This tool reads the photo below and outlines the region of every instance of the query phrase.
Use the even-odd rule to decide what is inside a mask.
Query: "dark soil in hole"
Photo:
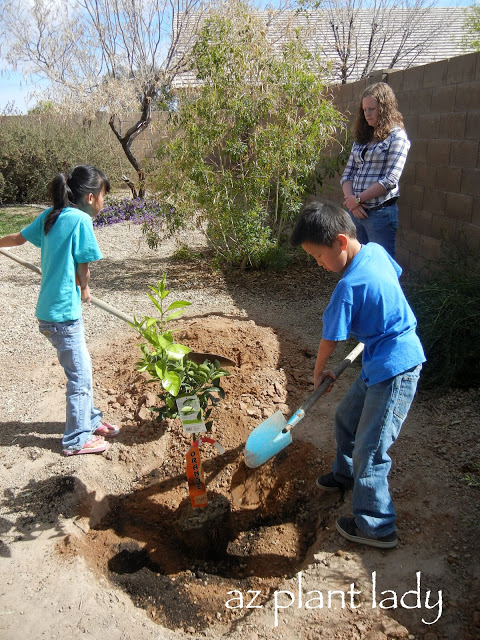
[[[260,469],[252,470],[246,468],[238,452],[225,454],[236,469],[225,495],[209,491],[209,502],[213,504],[220,496],[225,500],[230,496],[229,540],[225,550],[218,543],[218,536],[226,534],[212,523],[205,538],[187,546],[178,531],[178,521],[184,511],[191,508],[182,482],[177,482],[178,478],[158,477],[158,473],[146,475],[137,490],[130,495],[109,499],[111,511],[89,535],[81,551],[114,583],[125,589],[139,606],[144,607],[156,621],[170,628],[193,626],[199,630],[215,622],[218,611],[235,618],[237,613],[226,609],[225,604],[232,596],[227,594],[236,589],[246,594],[248,590],[259,590],[266,597],[287,576],[292,576],[300,570],[316,534],[319,516],[327,507],[324,499],[321,508],[314,487],[318,454],[312,446],[304,443],[292,443],[287,454],[282,453]],[[205,465],[206,478],[213,477],[225,463],[219,457],[208,460]],[[303,466],[302,479],[297,478],[296,470]],[[203,552],[207,546],[211,553]]]

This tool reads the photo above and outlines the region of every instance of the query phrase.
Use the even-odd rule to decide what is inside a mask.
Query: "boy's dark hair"
[[[356,238],[356,227],[349,214],[343,209],[334,203],[318,201],[312,201],[306,205],[302,210],[297,221],[291,237],[291,244],[297,246],[307,242],[332,247],[339,234],[345,234],[352,238]]]
[[[53,205],[52,210],[47,214],[44,224],[44,232],[46,236],[55,223],[62,209],[71,206],[75,206],[81,201],[82,197],[91,193],[96,196],[104,189],[107,194],[110,190],[110,183],[106,175],[100,170],[90,165],[77,165],[68,174],[60,173],[53,179],[49,186],[49,192]]]

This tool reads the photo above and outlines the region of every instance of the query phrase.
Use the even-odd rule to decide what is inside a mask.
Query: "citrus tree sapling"
[[[212,423],[209,419],[212,409],[225,395],[220,383],[221,378],[230,374],[222,368],[217,359],[213,362],[207,359],[199,364],[189,359],[190,348],[174,340],[173,331],[167,325],[182,315],[190,302],[182,300],[169,303],[165,301],[171,292],[166,289],[166,275],[164,274],[156,286],[148,286],[152,293],[147,294],[158,312],[159,317],[143,316],[140,321],[135,317],[132,325],[146,341],[139,346],[143,355],[137,363],[137,370],[148,373],[150,377],[150,382],[160,382],[162,390],[158,395],[164,406],[151,408],[158,414],[158,420],[180,417],[179,412],[188,415],[192,413],[192,403],[186,402],[179,411],[177,399],[194,396],[198,399],[199,410],[196,415],[197,420],[203,421],[208,431],[211,431]]]

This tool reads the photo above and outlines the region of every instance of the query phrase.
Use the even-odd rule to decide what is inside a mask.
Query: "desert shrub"
[[[434,388],[441,390],[450,387],[477,387],[480,383],[480,365],[478,357],[480,350],[480,272],[477,253],[469,248],[461,237],[453,243],[444,242],[443,258],[430,262],[425,270],[413,281],[407,282],[406,289],[409,300],[418,320],[418,333],[422,341],[427,359],[421,377],[421,385],[425,388]]]
[[[47,186],[56,173],[70,169],[73,165],[88,163],[99,167],[106,173],[114,186],[120,183],[117,177],[119,172],[116,145],[109,133],[107,125],[97,122],[83,123],[79,121],[49,114],[38,114],[29,116],[0,116],[0,204],[16,204],[48,202]]]
[[[218,260],[227,265],[261,267],[280,263],[277,247],[287,243],[289,227],[309,194],[314,191],[316,166],[323,150],[342,126],[343,120],[328,94],[322,62],[305,48],[298,33],[291,33],[291,40],[279,52],[267,38],[264,27],[242,2],[234,2],[223,15],[214,15],[205,22],[191,53],[190,66],[198,81],[198,90],[179,102],[179,110],[171,118],[168,136],[170,143],[159,148],[153,184],[164,197],[175,204],[185,220],[195,217],[205,231]]]

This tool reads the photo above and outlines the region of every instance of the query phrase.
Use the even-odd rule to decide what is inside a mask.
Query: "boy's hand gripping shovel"
[[[260,466],[282,450],[292,442],[291,429],[303,419],[306,413],[325,392],[332,382],[332,378],[327,377],[305,401],[287,422],[282,413],[278,411],[254,429],[247,439],[245,450],[245,462],[248,467],[255,468]],[[360,342],[333,371],[337,378],[363,350],[364,345]]]

